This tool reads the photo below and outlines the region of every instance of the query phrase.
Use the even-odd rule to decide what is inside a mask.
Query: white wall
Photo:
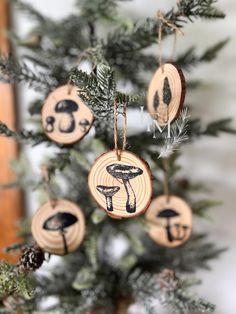
[[[236,219],[235,206],[236,173],[235,168],[236,152],[235,137],[228,135],[223,135],[219,138],[208,138],[201,139],[195,143],[184,147],[184,155],[181,160],[183,171],[186,175],[190,174],[196,180],[204,180],[213,191],[210,197],[219,199],[224,201],[224,206],[219,206],[210,212],[213,222],[202,221],[202,229],[208,231],[215,242],[221,246],[228,246],[229,250],[218,260],[211,263],[212,271],[199,271],[197,275],[203,280],[203,284],[197,289],[201,295],[217,304],[216,314],[236,314],[235,284],[236,278],[236,248],[234,244],[236,233],[235,223]],[[182,51],[193,44],[197,45],[199,53],[206,47],[226,37],[231,37],[231,41],[221,53],[218,59],[210,64],[204,64],[193,71],[195,79],[203,79],[206,84],[197,91],[187,94],[187,100],[194,105],[194,114],[201,117],[206,121],[216,118],[229,117],[234,118],[234,127],[236,118],[236,81],[235,77],[236,69],[235,55],[236,47],[235,37],[236,31],[236,2],[232,0],[220,0],[219,4],[227,14],[227,19],[215,22],[201,21],[188,26],[185,30],[185,37],[178,40],[177,51]],[[155,15],[155,11],[160,8],[168,8],[176,1],[136,0],[137,1],[123,3],[123,10],[128,14],[133,15],[137,14],[146,16]],[[45,14],[58,18],[67,14],[73,9],[73,0],[27,0],[32,3]],[[42,158],[43,148],[27,149],[34,164],[34,169],[37,169],[37,162]],[[27,18],[18,18],[18,23],[21,33],[25,33],[30,24]],[[27,102],[34,95],[26,89],[22,96],[22,104]],[[32,206],[34,211],[37,206],[34,200]],[[132,124],[131,117],[129,117],[130,124]]]

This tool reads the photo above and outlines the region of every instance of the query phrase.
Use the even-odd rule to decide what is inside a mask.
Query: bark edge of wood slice
[[[117,158],[116,151],[112,150],[103,154],[97,158],[91,168],[88,178],[88,184],[91,194],[98,205],[106,211],[111,218],[127,218],[136,216],[142,214],[148,207],[151,201],[152,193],[152,187],[151,172],[148,163],[133,153],[128,151],[122,151],[120,162]]]
[[[172,248],[179,246],[183,244],[188,240],[191,235],[192,231],[192,211],[190,207],[182,198],[172,195],[170,197],[167,203],[167,195],[161,195],[153,200],[145,214],[149,229],[148,233],[151,239],[161,246]]]
[[[64,199],[55,200],[55,207],[53,207],[50,201],[45,203],[41,206],[38,209],[34,215],[32,221],[31,229],[33,237],[38,245],[46,252],[57,255],[64,255],[72,252],[76,250],[79,246],[83,240],[85,233],[85,220],[84,215],[82,211],[78,205],[70,201]],[[62,224],[62,227],[59,225]],[[63,237],[62,232],[64,235]]]
[[[94,119],[93,113],[91,111],[77,94],[77,91],[75,86],[64,85],[57,88],[48,95],[43,105],[41,113],[42,124],[46,135],[52,140],[60,144],[72,144],[82,139],[89,131],[92,126]]]
[[[185,97],[186,89],[185,79],[182,70],[178,66],[173,63],[165,63],[162,67],[158,68],[153,77],[149,85],[147,96],[147,108],[153,119],[157,121],[160,126],[163,127],[167,124],[168,120],[171,123],[178,118],[180,111],[182,110]]]

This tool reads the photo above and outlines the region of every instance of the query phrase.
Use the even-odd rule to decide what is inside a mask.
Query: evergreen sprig
[[[21,63],[17,62],[14,58],[2,58],[4,57],[0,58],[0,82],[11,83],[22,82],[26,83],[31,87],[37,91],[45,91],[46,89],[47,93],[54,85],[55,88],[55,81],[51,80],[47,73],[45,73],[38,71],[34,71],[25,63]]]
[[[37,132],[26,130],[23,129],[20,133],[14,131],[8,128],[6,124],[0,122],[0,135],[3,135],[10,138],[14,138],[15,140],[19,142],[26,141],[32,143],[33,145],[37,145],[43,142],[48,142],[49,144],[53,143],[49,141],[44,132]]]
[[[33,298],[34,294],[34,289],[31,282],[30,281],[24,273],[21,273],[17,272],[15,267],[5,262],[1,261],[0,264],[0,300],[3,301],[10,296],[17,297],[15,298],[20,297],[25,299],[29,299]]]

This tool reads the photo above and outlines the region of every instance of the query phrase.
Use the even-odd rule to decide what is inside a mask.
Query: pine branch
[[[0,300],[2,301],[7,297],[11,295],[22,298],[27,299],[31,299],[34,295],[34,289],[29,279],[27,279],[26,275],[22,273],[17,272],[14,266],[10,265],[5,262],[0,262]]]
[[[116,13],[117,5],[116,1],[112,0],[93,0],[89,1],[83,0],[77,0],[78,5],[82,12],[82,16],[89,17],[90,21],[95,21],[99,19],[113,20],[114,16]]]
[[[127,95],[116,90],[116,82],[114,76],[114,72],[112,68],[105,64],[98,64],[96,68],[96,74],[92,72],[88,74],[76,68],[72,70],[70,75],[70,79],[74,84],[78,86],[78,94],[85,103],[91,108],[95,115],[96,119],[94,124],[96,128],[96,134],[108,140],[111,136],[111,131],[113,128],[112,124],[114,112],[114,101],[121,105],[125,103],[128,107],[129,103],[137,101],[141,96],[133,96]]]
[[[190,70],[192,66],[196,67],[199,63],[204,62],[210,62],[215,59],[218,55],[218,54],[225,46],[229,41],[229,39],[226,39],[221,41],[206,49],[202,54],[198,56],[196,53],[196,48],[192,47],[188,49],[183,54],[179,55],[175,62],[179,65],[181,69]]]
[[[6,124],[0,122],[0,135],[3,135],[7,137],[12,138],[19,142],[25,141],[28,142],[32,143],[34,146],[39,144],[43,142],[46,142],[51,145],[52,143],[46,136],[45,134],[41,132],[37,132],[25,130],[24,129],[19,133],[15,132],[8,128]]]
[[[214,5],[217,3],[217,0],[181,0],[177,2],[177,6],[179,11],[179,15],[185,16],[189,21],[193,22],[194,17],[195,18],[203,18],[210,19],[215,18],[213,19],[220,18],[224,18],[225,14]]]
[[[170,310],[172,314],[186,314],[192,311],[208,312],[212,312],[216,308],[212,304],[189,293],[189,287],[193,285],[195,282],[181,280],[175,275],[174,271],[168,269],[164,269],[158,276],[154,276],[148,273],[143,273],[136,270],[129,278],[129,282],[134,295],[136,296],[136,300],[146,309],[146,313],[156,313],[154,305],[152,304],[152,300],[158,299],[162,305]]]
[[[219,258],[219,256],[227,249],[223,248],[217,248],[215,244],[209,241],[206,234],[193,234],[186,244],[182,246],[175,249],[168,250],[168,249],[159,247],[157,244],[147,237],[143,239],[143,245],[145,248],[145,252],[139,256],[136,263],[133,268],[134,269],[139,268],[145,271],[153,273],[158,273],[163,266],[174,269],[181,272],[192,273],[199,269],[204,269],[209,270],[209,262],[213,259]]]
[[[0,82],[11,83],[22,82],[22,81],[26,83],[31,87],[37,91],[48,91],[55,87],[55,81],[49,78],[48,73],[38,72],[34,71],[28,67],[25,63],[19,64],[15,59],[11,58],[0,58]]]
[[[215,136],[213,137],[219,136],[220,131],[221,132],[233,134],[236,134],[236,130],[231,127],[230,124],[232,123],[232,119],[228,118],[230,119],[223,119],[209,123],[206,127],[205,130],[202,131],[201,135],[206,135]]]
[[[138,50],[143,49],[156,42],[158,33],[159,21],[155,19],[148,19],[142,24],[134,23],[132,30],[131,30],[125,25],[116,30],[112,33],[108,34],[108,38],[105,45],[107,50],[107,55],[111,51],[115,54],[123,52],[140,51]],[[177,3],[177,10],[173,7],[170,11],[164,14],[164,18],[169,22],[179,27],[183,27],[187,21],[193,21],[193,18],[223,18],[224,14],[213,5],[217,2],[214,0],[182,0]],[[168,34],[172,34],[173,30],[166,24],[164,24],[162,29],[163,37]],[[111,60],[108,57],[107,60]]]
[[[47,18],[44,16],[38,11],[30,4],[25,2],[23,2],[19,0],[9,0],[10,3],[16,6],[17,9],[22,11],[23,12],[24,12],[31,16],[29,17],[36,19],[39,23],[43,23],[42,24],[46,22]]]
[[[203,199],[198,201],[197,201],[191,204],[191,208],[194,214],[195,214],[202,217],[207,218],[206,214],[206,210],[208,210],[210,208],[217,206],[222,205],[222,203],[221,201],[205,199]]]
[[[205,127],[201,125],[201,120],[198,118],[189,121],[189,127],[187,133],[187,134],[191,140],[198,137],[206,135],[211,136],[218,136],[222,132],[232,134],[236,134],[236,130],[229,125],[232,123],[232,119],[223,119],[208,123],[209,124]]]

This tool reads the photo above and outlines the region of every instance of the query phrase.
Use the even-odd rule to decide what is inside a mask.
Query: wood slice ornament
[[[124,150],[122,151],[119,159],[117,159],[117,153],[115,149],[104,154],[97,158],[90,171],[88,179],[88,183],[92,196],[101,208],[105,209],[110,217],[115,218],[127,218],[139,215],[145,211],[150,204],[152,193],[152,186],[150,169],[147,163],[131,152]]]
[[[151,115],[158,123],[163,128],[168,122],[170,123],[174,121],[178,116],[183,106],[184,101],[185,97],[185,80],[184,76],[182,72],[177,66],[172,63],[165,63],[157,70],[153,78],[150,83],[147,95],[147,106],[148,110]]]
[[[149,236],[158,244],[170,248],[176,247],[181,245],[186,242],[189,238],[191,234],[192,230],[192,213],[191,209],[187,203],[182,199],[176,196],[171,195],[167,201],[167,195],[162,195],[162,196],[155,198],[146,212],[146,218],[148,222],[149,230]]]
[[[43,127],[47,136],[52,140],[58,143],[63,144],[71,144],[82,139],[85,135],[90,129],[92,125],[94,117],[92,113],[89,108],[85,105],[81,99],[77,94],[76,86],[65,85],[58,88],[49,94],[43,106],[42,111],[42,121]]]
[[[54,201],[56,205],[52,207],[52,202],[48,202],[43,205],[38,209],[33,218],[31,227],[32,233],[34,238],[37,243],[43,250],[52,254],[60,255],[64,255],[74,251],[78,248],[82,241],[84,237],[85,231],[85,219],[83,213],[79,207],[75,204],[67,200],[62,199]]]

